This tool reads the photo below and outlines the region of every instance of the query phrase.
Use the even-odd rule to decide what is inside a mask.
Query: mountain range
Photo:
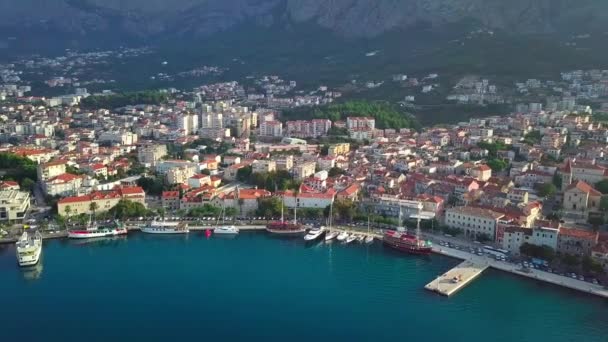
[[[374,37],[387,32],[402,30],[421,25],[436,27],[465,20],[472,20],[488,28],[517,33],[548,33],[563,32],[608,31],[608,1],[602,0],[17,0],[0,0],[0,32],[15,32],[32,30],[57,32],[78,36],[110,33],[120,37],[154,38],[158,37],[205,36],[247,25],[266,27],[287,28],[295,24],[313,24],[346,37]]]

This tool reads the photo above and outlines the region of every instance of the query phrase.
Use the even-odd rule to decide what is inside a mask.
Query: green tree
[[[608,179],[605,179],[600,181],[595,184],[595,188],[603,194],[608,194]]]
[[[336,167],[332,167],[328,172],[329,177],[335,177],[340,175],[345,174],[345,171],[343,169]]]
[[[556,186],[552,183],[542,183],[536,185],[535,188],[537,191],[539,196],[542,197],[550,197],[554,195],[557,191],[557,190]]]
[[[555,257],[555,251],[551,247],[547,246],[539,246],[528,243],[523,243],[520,247],[520,253],[527,256],[537,258],[548,261],[552,261]]]
[[[96,217],[96,210],[99,208],[97,203],[95,202],[91,202],[89,205],[89,210],[91,211],[94,218]]]
[[[117,205],[110,209],[109,213],[113,216],[118,217],[124,220],[124,219],[140,217],[147,216],[148,211],[144,205],[138,202],[130,201],[125,199],[121,199],[117,204]]]
[[[71,211],[72,213],[72,209],[70,205],[67,205],[64,209],[64,211],[67,217],[67,218],[69,222]]]
[[[31,191],[34,189],[35,183],[36,182],[29,178],[24,178],[21,183],[21,185],[23,188],[28,190]]]
[[[277,217],[281,215],[281,209],[282,205],[280,197],[269,197],[267,198],[263,198],[258,200],[258,208],[256,212],[256,215],[268,217]]]

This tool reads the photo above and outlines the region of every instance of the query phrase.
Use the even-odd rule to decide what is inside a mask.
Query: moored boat
[[[344,241],[347,245],[348,244],[356,240],[357,238],[358,237],[354,234],[350,234]]]
[[[124,235],[128,233],[128,230],[120,224],[116,223],[116,227],[101,227],[94,223],[89,222],[86,229],[76,230],[70,230],[68,233],[68,238],[77,239],[85,239],[105,237],[121,235]]]
[[[266,231],[273,234],[281,235],[285,236],[296,235],[300,235],[306,232],[305,226],[297,222],[297,208],[294,208],[294,218],[293,222],[288,222],[284,220],[283,211],[283,203],[282,201],[281,212],[281,220],[279,221],[271,222],[266,225]]]
[[[363,243],[365,239],[365,236],[363,235],[358,235],[356,239],[358,241],[356,242]]]
[[[389,230],[384,234],[383,239],[383,243],[389,247],[393,248],[400,251],[412,254],[425,255],[432,253],[432,245],[430,242],[422,240],[418,236],[409,234],[404,232]]]
[[[40,233],[36,232],[33,234],[28,234],[28,232],[24,232],[16,243],[16,254],[19,266],[33,266],[37,264],[40,258],[41,253],[42,249],[42,237]]]
[[[219,234],[234,235],[239,233],[239,229],[233,225],[231,226],[219,226],[215,228],[214,227],[213,233],[215,234]]]
[[[325,236],[325,241],[330,241],[334,239],[338,236],[339,232],[337,231],[328,231]]]
[[[140,231],[144,233],[155,234],[185,234],[190,233],[186,223],[180,222],[153,221],[152,221],[148,224],[140,228]]]
[[[383,237],[383,243],[387,246],[406,253],[420,255],[427,255],[432,253],[432,244],[430,241],[426,241],[420,238],[420,212],[422,208],[422,204],[418,208],[416,233],[413,235],[406,232],[404,228],[400,227],[395,230],[386,231]],[[400,209],[399,222],[401,222],[401,211]]]
[[[307,241],[313,241],[319,239],[325,233],[325,229],[324,227],[320,227],[318,228],[312,229],[304,236],[304,240]]]
[[[349,236],[349,234],[345,231],[343,231],[339,233],[336,238],[339,241],[345,241]]]
[[[366,244],[370,244],[373,243],[374,239],[375,238],[371,235],[367,235],[369,236],[365,237],[365,242]]]

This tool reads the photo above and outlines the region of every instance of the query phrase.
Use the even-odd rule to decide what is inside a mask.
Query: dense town
[[[70,52],[64,57],[25,60],[0,67],[0,168],[2,172],[0,215],[3,238],[12,239],[22,227],[40,226],[53,233],[91,218],[137,220],[164,216],[177,220],[208,220],[223,215],[232,220],[267,221],[285,216],[313,225],[327,224],[328,218],[340,225],[385,228],[401,226],[413,228],[418,217],[425,233],[494,246],[515,258],[530,258],[546,269],[575,271],[571,276],[598,282],[608,265],[608,234],[604,233],[608,198],[608,164],[604,155],[608,141],[608,129],[585,101],[605,98],[608,72],[598,70],[563,72],[559,82],[530,79],[515,86],[521,97],[535,102],[519,104],[511,115],[475,118],[456,124],[418,129],[378,125],[376,116],[344,111],[336,118],[286,119],[282,111],[303,107],[316,107],[332,103],[343,94],[323,85],[312,91],[298,90],[297,83],[274,76],[249,77],[247,86],[236,81],[205,84],[188,91],[169,88],[118,104],[126,97],[108,90],[91,94],[77,76],[85,66],[107,63],[107,58],[127,58],[150,52],[144,48],[84,54]],[[499,89],[488,80],[470,76],[458,82],[450,101],[505,103]],[[71,94],[56,96],[33,96],[30,84],[21,78],[29,72],[51,69],[57,76],[43,80],[48,87],[66,87]],[[391,80],[421,88],[422,93],[432,92],[441,76],[432,73],[419,80],[397,73]],[[152,77],[197,76],[224,72],[222,68],[205,66],[174,75],[159,74]],[[411,95],[405,102],[415,102]]]

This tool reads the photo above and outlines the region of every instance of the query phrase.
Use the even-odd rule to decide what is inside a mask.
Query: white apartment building
[[[347,129],[349,130],[365,128],[370,129],[373,131],[375,128],[375,119],[371,117],[348,117],[346,121],[347,121]]]
[[[174,167],[170,169],[166,172],[166,179],[168,184],[187,184],[189,179],[195,175],[197,168],[195,165],[184,165],[182,166]]]
[[[293,175],[296,180],[302,180],[314,174],[315,172],[316,167],[316,163],[314,162],[304,162],[299,164],[298,164],[293,167]]]
[[[0,193],[0,221],[9,221],[22,220],[24,216],[30,205],[30,196],[29,192],[26,192],[14,190],[2,190]]]
[[[98,138],[98,142],[110,142],[117,143],[123,145],[132,145],[136,144],[138,140],[138,136],[136,133],[119,131],[109,131],[107,132],[103,132]]]
[[[66,173],[66,161],[53,161],[37,165],[37,176],[39,181],[43,181],[60,175]]]
[[[148,164],[152,166],[155,166],[157,162],[167,155],[167,149],[166,145],[154,144],[147,144],[149,145],[140,146],[138,149],[138,161],[143,164]]]
[[[197,134],[199,127],[199,117],[195,114],[186,113],[178,116],[177,121],[177,125],[180,130],[184,130],[185,135]]]
[[[279,137],[283,136],[283,126],[281,122],[277,121],[264,121],[260,123],[259,134],[261,136],[266,136]]]
[[[454,207],[446,210],[445,223],[448,227],[460,229],[468,236],[475,236],[479,234],[486,234],[493,240],[495,240],[497,223],[499,218],[503,217],[505,215],[486,209],[471,207]]]

